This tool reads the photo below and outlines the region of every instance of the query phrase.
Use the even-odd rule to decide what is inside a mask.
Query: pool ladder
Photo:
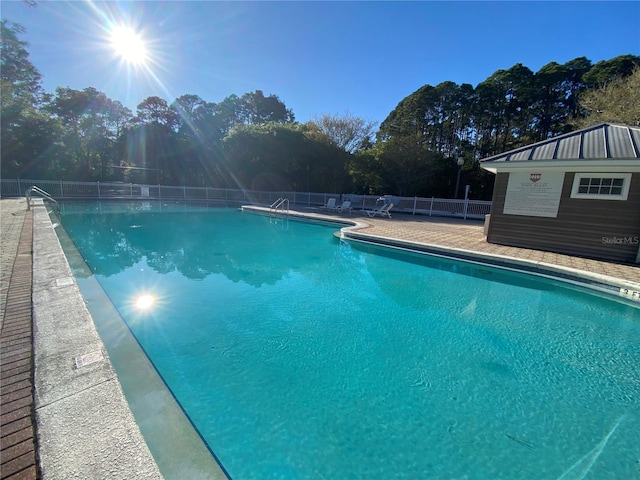
[[[289,201],[287,198],[283,198],[281,197],[272,204],[271,203],[270,209],[270,213],[277,214],[280,212],[283,214],[288,214],[289,212]]]
[[[289,214],[289,200],[285,198],[278,198],[270,207],[269,222],[283,228],[288,229]]]
[[[47,192],[41,189],[36,186],[32,186],[26,189],[25,195],[27,203],[27,210],[31,210],[32,203],[31,200],[32,194],[35,193],[42,197],[44,200],[48,200],[55,206],[58,211],[60,210],[58,202]]]

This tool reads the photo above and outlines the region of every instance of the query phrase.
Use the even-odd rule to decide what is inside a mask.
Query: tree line
[[[461,158],[465,160],[463,172],[475,192],[486,199],[491,195],[493,177],[480,170],[478,160],[571,131],[599,121],[611,121],[640,126],[640,90],[631,87],[638,84],[640,56],[624,55],[594,64],[584,56],[562,64],[550,62],[535,73],[525,66],[519,63],[506,70],[499,70],[475,87],[447,81],[436,86],[426,85],[404,98],[382,123],[377,137],[382,151],[390,151],[396,162],[431,164],[432,168],[428,170],[417,169],[427,178],[412,178],[421,185],[430,184],[430,192],[440,183],[439,171],[454,169],[452,159]],[[415,184],[409,191],[419,187]]]
[[[625,55],[594,64],[583,56],[561,65],[553,61],[535,73],[522,64],[498,71],[477,86],[444,82],[436,86],[425,85],[402,100],[380,125],[349,114],[323,114],[305,123],[296,122],[294,114],[277,95],[266,95],[260,90],[239,95],[230,95],[216,104],[187,93],[170,102],[154,95],[140,102],[135,112],[92,87],[79,90],[59,86],[54,93],[43,92],[40,73],[30,61],[22,27],[2,19],[2,82],[1,129],[2,151],[1,176],[5,178],[58,179],[86,181],[109,181],[290,191],[312,191],[452,197],[457,171],[456,159],[463,158],[462,184],[471,184],[472,198],[491,198],[493,177],[479,169],[478,159],[575,129],[592,118],[640,125],[638,90],[631,87],[639,75],[640,56]],[[620,110],[620,101],[602,100],[619,91],[629,106]]]

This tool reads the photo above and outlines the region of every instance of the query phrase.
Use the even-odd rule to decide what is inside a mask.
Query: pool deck
[[[132,478],[158,479],[162,477],[127,403],[117,377],[73,276],[50,219],[42,204],[27,212],[25,200],[0,200],[0,212],[2,235],[1,309],[2,317],[0,336],[1,388],[1,450],[0,479]]]
[[[95,354],[104,350],[76,285],[72,282],[70,270],[44,209],[39,206],[28,212],[24,199],[4,199],[0,201],[1,252],[0,275],[1,452],[0,479],[74,478],[162,478],[131,415],[108,358]],[[291,210],[293,215],[337,220],[359,226],[346,228],[354,237],[426,250],[490,263],[509,264],[551,274],[556,273],[622,288],[640,290],[640,266],[619,264],[566,255],[487,243],[481,221],[391,213],[393,218],[370,218],[361,212],[346,214],[328,214],[318,209]],[[86,366],[79,366],[72,361],[90,353]],[[54,367],[62,367],[63,373],[53,373]]]

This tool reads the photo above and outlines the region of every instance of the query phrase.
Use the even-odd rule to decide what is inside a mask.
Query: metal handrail
[[[283,201],[282,197],[279,197],[277,200],[270,205],[270,210],[274,209],[278,205]]]
[[[41,189],[34,185],[26,189],[25,195],[27,203],[27,210],[31,210],[31,199],[32,193],[36,193],[41,196],[45,199],[50,201],[55,204],[55,205],[59,211],[59,203],[47,192]]]
[[[277,213],[280,208],[284,214],[285,212],[285,207],[286,209],[286,213],[288,213],[289,209],[289,201],[287,198],[283,198],[281,197],[272,204],[271,204],[270,208],[270,212],[271,212]]]

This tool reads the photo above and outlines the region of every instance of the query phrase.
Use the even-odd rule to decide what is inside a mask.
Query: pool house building
[[[640,263],[640,127],[609,123],[602,123],[487,158],[481,161],[482,168],[496,174],[491,213],[485,226],[488,242],[498,244],[542,250],[610,261],[635,264]]]

